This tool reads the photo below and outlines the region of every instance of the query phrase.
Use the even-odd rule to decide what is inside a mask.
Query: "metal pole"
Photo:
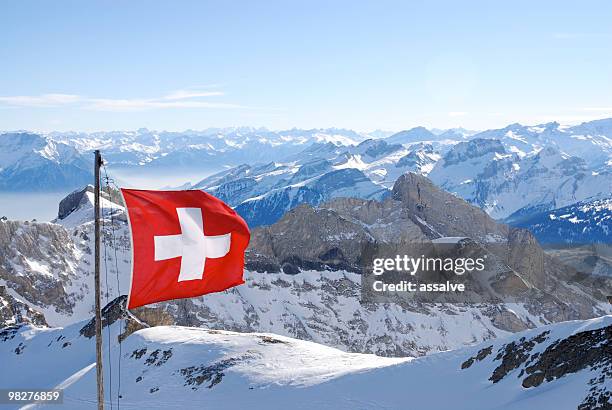
[[[95,223],[94,227],[95,245],[95,258],[94,262],[95,270],[95,320],[96,342],[96,365],[98,410],[104,410],[104,392],[103,379],[102,356],[102,324],[100,300],[101,289],[100,282],[100,169],[102,162],[100,151],[96,149],[95,153],[94,176],[95,180],[94,193],[94,217]]]

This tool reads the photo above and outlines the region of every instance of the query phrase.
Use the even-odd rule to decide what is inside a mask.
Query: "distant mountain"
[[[254,167],[243,165],[205,179],[192,187],[204,190],[220,198],[235,208],[251,227],[274,223],[289,210],[302,203],[316,205],[331,198],[345,196],[381,199],[388,194],[388,189],[373,182],[360,170],[351,168],[335,169],[332,163],[323,158],[306,162],[299,166],[295,163],[285,164],[270,163],[265,165]]]
[[[131,132],[111,132],[84,134],[70,134],[52,133],[48,137],[72,145],[83,151],[101,149],[110,165],[117,167],[129,167],[194,169],[218,169],[228,165],[232,166],[245,162],[251,163],[272,161],[301,151],[306,147],[314,143],[330,143],[336,145],[345,145],[357,144],[368,136],[354,131],[334,128],[323,129],[272,131],[261,128],[238,127],[221,129],[213,128],[201,131],[167,132],[159,132],[142,129]]]
[[[235,208],[251,226],[268,225],[274,223],[289,210],[303,203],[317,205],[332,198],[341,197],[349,197],[369,199],[382,199],[389,193],[389,189],[397,178],[403,174],[412,171],[427,174],[440,157],[432,144],[417,143],[406,146],[399,144],[391,144],[384,140],[376,139],[367,139],[359,144],[350,146],[336,145],[330,142],[312,144],[303,151],[279,161],[253,166],[244,164],[213,175],[193,185],[192,188],[204,190],[222,199]]]
[[[589,163],[582,158],[566,154],[553,145],[526,153],[513,150],[500,140],[481,138],[475,138],[456,145],[437,163],[429,176],[437,185],[464,198],[470,202],[479,206],[496,219],[519,219],[532,213],[554,209],[590,198],[608,197],[612,191],[612,168],[607,167],[597,172],[592,170]]]
[[[438,140],[438,136],[430,131],[424,127],[416,127],[411,129],[399,132],[390,136],[385,139],[387,143],[396,144],[408,144],[417,142]]]
[[[557,209],[533,214],[514,222],[513,225],[526,228],[533,232],[540,242],[550,244],[582,244],[605,243],[610,244],[612,240],[612,198],[597,200],[583,201]]]
[[[458,127],[460,128],[440,129],[431,129],[430,131],[436,135],[437,135],[439,139],[459,140],[466,139],[478,133],[478,131],[469,130],[464,128]]]
[[[85,160],[84,156],[73,147],[66,144],[47,139],[36,134],[26,133],[9,133],[0,135],[0,191],[60,191],[84,185],[92,180],[93,169],[90,163]]]
[[[246,163],[268,162],[296,154],[312,144],[330,144],[336,146],[358,145],[367,135],[344,129],[324,129],[275,131],[241,127],[243,128],[210,129],[202,131],[168,132],[157,132],[144,129],[130,132],[64,133],[55,132],[43,135],[22,132],[0,134],[0,191],[68,191],[91,182],[91,154],[93,150],[100,149],[109,168],[129,176],[133,172],[148,176],[153,181],[160,172],[179,175],[208,174],[227,167]]]
[[[523,156],[550,146],[564,153],[585,159],[591,168],[596,169],[602,166],[610,166],[612,158],[612,119],[607,119],[588,122],[572,127],[565,127],[555,122],[532,126],[526,126],[516,123],[501,129],[488,130],[471,136],[475,138],[487,138],[500,140],[509,152]]]
[[[263,128],[213,128],[201,131],[161,132],[147,130],[88,133],[52,133],[41,135],[26,133],[0,134],[0,191],[71,190],[91,182],[91,150],[101,149],[110,172],[123,184],[139,186],[144,180],[150,188],[159,180],[158,186],[194,186],[219,192],[227,190],[225,197],[235,207],[248,200],[255,201],[240,208],[248,214],[255,210],[275,216],[263,216],[258,223],[273,222],[282,213],[301,201],[313,204],[340,194],[319,191],[341,185],[349,192],[351,183],[360,188],[353,196],[370,197],[379,189],[390,189],[396,179],[408,171],[430,176],[440,186],[479,206],[497,219],[517,220],[538,212],[555,209],[585,200],[609,197],[612,162],[612,119],[605,119],[568,127],[553,123],[530,126],[518,124],[477,133],[459,128],[445,130],[417,127],[390,135],[383,132],[361,133],[344,129],[294,129],[274,132]],[[353,169],[332,175],[343,180],[312,187],[316,180],[328,172]],[[207,175],[223,175],[225,185],[218,189],[211,179],[192,184]],[[241,175],[238,171],[244,166],[251,168],[251,175]],[[271,167],[272,171],[266,171],[261,167]]]

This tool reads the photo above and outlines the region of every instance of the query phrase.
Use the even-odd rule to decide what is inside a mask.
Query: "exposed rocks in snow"
[[[21,301],[10,295],[5,286],[0,286],[0,329],[17,324],[30,323],[39,326],[48,326],[44,316],[42,313],[37,311]]]

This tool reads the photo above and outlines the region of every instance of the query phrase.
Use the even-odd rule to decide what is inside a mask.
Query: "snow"
[[[462,240],[467,239],[467,237],[441,237],[432,240],[432,243],[445,244],[455,244],[461,241]]]
[[[492,360],[496,352],[506,343],[524,338],[531,339],[546,330],[550,332],[545,341],[535,346],[531,353],[541,352],[555,342],[577,333],[612,325],[612,315],[585,321],[574,321],[546,326],[471,347],[420,358],[388,358],[344,352],[314,343],[265,333],[243,333],[173,326],[144,329],[133,334],[122,343],[121,374],[121,409],[158,408],[201,408],[203,402],[208,408],[268,410],[293,409],[387,410],[405,409],[408,402],[412,408],[439,410],[482,410],[486,409],[523,410],[538,408],[575,409],[588,393],[588,380],[598,374],[594,371],[584,370],[543,384],[536,388],[522,388],[518,368],[494,385],[488,378],[500,363]],[[5,359],[0,384],[9,388],[33,384],[40,387],[64,388],[64,409],[86,409],[95,407],[94,339],[86,339],[77,333],[83,323],[63,329],[23,328],[14,339],[0,343],[0,353]],[[106,407],[110,407],[111,396],[115,405],[118,385],[118,345],[113,341],[110,360],[104,347]],[[461,369],[462,363],[481,349],[492,345],[492,354],[467,369]],[[199,370],[211,372],[201,385],[192,382],[187,374]],[[119,325],[114,323],[111,340],[115,340]],[[11,351],[20,345],[23,352],[18,356]],[[103,341],[107,341],[106,327]]]
[[[55,222],[67,228],[74,228],[78,226],[93,221],[94,201],[94,193],[87,191],[85,194],[85,203],[80,204],[79,208],[74,211],[62,220],[58,220]],[[102,216],[109,216],[110,214],[124,211],[123,207],[101,196],[100,201],[100,211]]]

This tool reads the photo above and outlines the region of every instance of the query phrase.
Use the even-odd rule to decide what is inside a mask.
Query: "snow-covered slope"
[[[272,161],[301,151],[310,144],[327,143],[346,146],[356,144],[366,138],[368,134],[362,134],[349,130],[331,128],[323,129],[272,131],[263,128],[237,127],[233,128],[212,128],[201,131],[188,130],[183,132],[160,132],[143,129],[131,132],[107,132],[87,134],[71,133],[52,133],[49,137],[75,146],[81,151],[102,150],[106,159],[116,168],[123,167],[131,168],[141,167],[159,171],[173,169],[218,170],[225,166],[234,166],[244,162],[252,163]]]
[[[122,331],[118,321],[104,331],[104,341],[109,347],[104,349],[106,406],[115,405],[125,409],[150,408],[181,408],[266,409],[382,409],[396,410],[408,408],[472,410],[485,409],[524,410],[537,408],[593,410],[611,408],[611,362],[612,316],[597,319],[562,323],[543,327],[472,347],[416,359],[384,358],[371,355],[351,354],[313,343],[266,333],[240,333],[204,329],[160,326],[137,331],[126,338],[119,349],[116,336]],[[25,326],[6,329],[0,333],[0,355],[4,370],[0,375],[0,385],[8,388],[34,384],[40,387],[64,389],[64,409],[95,408],[95,359],[93,338],[88,338],[84,322],[66,328],[44,329]]]
[[[533,214],[512,224],[526,228],[533,232],[540,242],[556,244],[567,243],[583,244],[602,243],[610,243],[612,239],[612,198],[581,202],[554,210]]]
[[[579,125],[570,127],[554,122],[532,126],[527,126],[516,123],[501,129],[494,129],[475,134],[472,138],[497,139],[501,141],[508,151],[524,155],[551,146],[570,155],[586,159],[593,168],[608,164],[612,154],[612,119],[604,119],[584,123]]]
[[[427,174],[440,157],[436,148],[431,144],[416,143],[406,147],[399,144],[390,144],[382,140],[368,139],[357,145],[343,146],[330,143],[314,144],[298,154],[290,156],[281,161],[258,165],[241,165],[210,176],[195,184],[191,188],[204,190],[220,198],[235,208],[251,226],[268,225],[275,222],[289,210],[302,203],[317,205],[332,198],[341,197],[352,197],[370,199],[380,199],[388,195],[389,189],[400,175],[410,171]]]
[[[517,219],[533,213],[563,207],[583,200],[608,197],[612,191],[612,168],[607,167],[596,172],[589,169],[589,164],[584,159],[566,154],[552,145],[527,154],[510,151],[500,140],[475,138],[469,141],[457,144],[436,165],[429,175],[434,183],[484,209],[488,214],[497,219]]]
[[[50,191],[72,189],[85,184],[91,180],[92,174],[90,165],[84,160],[84,156],[73,147],[69,145],[44,138],[36,134],[22,132],[0,134],[0,191]]]

